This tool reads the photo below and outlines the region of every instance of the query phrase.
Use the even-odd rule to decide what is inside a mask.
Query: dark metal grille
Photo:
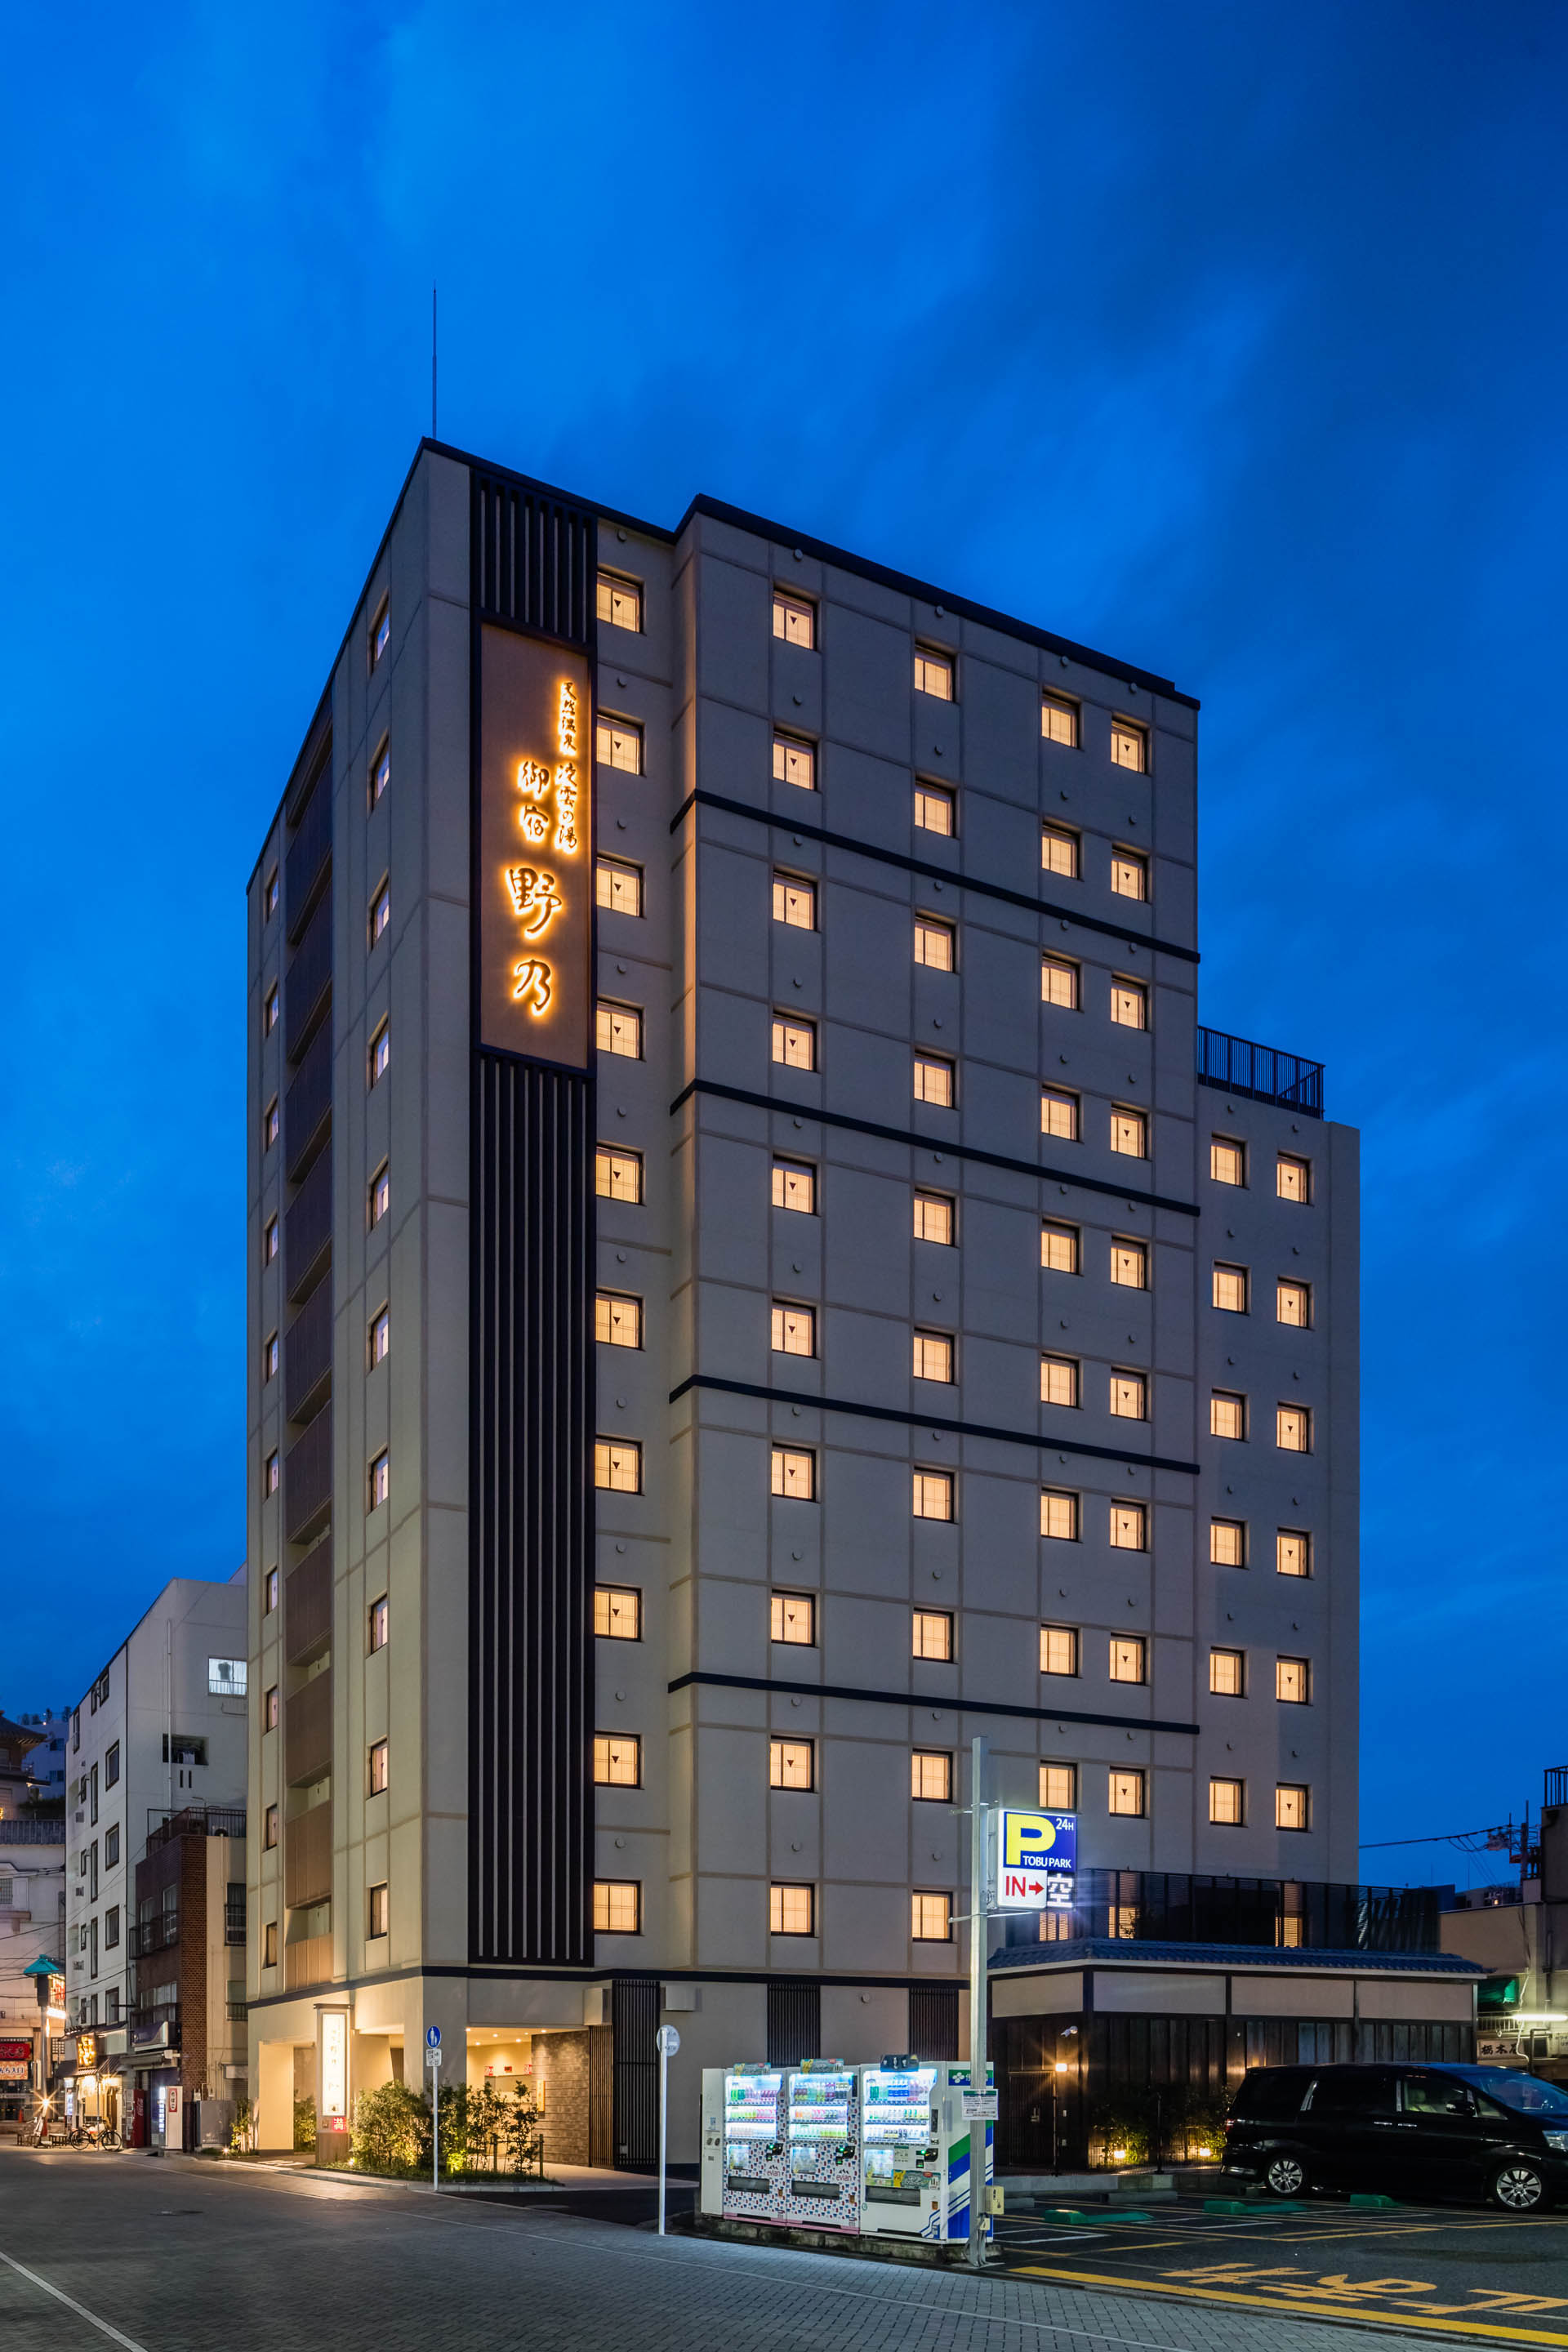
[[[541,491],[478,473],[474,475],[473,546],[474,602],[481,617],[584,645],[590,643],[592,623],[594,518]]]
[[[612,1982],[614,2159],[616,2168],[640,2171],[651,2169],[657,2160],[658,2065],[655,2038],[659,2024],[660,1988],[658,1979],[617,1977]]]
[[[766,2057],[769,2066],[792,2066],[821,2055],[821,1990],[818,1984],[804,1980],[773,1979],[766,1984]]]
[[[910,1988],[908,2049],[911,2054],[929,2061],[951,2061],[959,2058],[959,1990],[956,1984],[917,1985]]]
[[[1199,1025],[1196,1030],[1196,1073],[1202,1083],[1321,1118],[1323,1108],[1323,1065]]]

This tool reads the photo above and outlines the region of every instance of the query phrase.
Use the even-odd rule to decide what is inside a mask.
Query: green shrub
[[[429,2163],[429,2114],[427,2103],[405,2084],[390,2080],[371,2090],[361,2092],[355,2098],[351,2127],[351,2161],[356,2168],[395,2177],[413,2174],[420,2168],[421,2145],[426,2170]]]
[[[317,2116],[314,2099],[309,2095],[296,2095],[293,2104],[293,2146],[296,2152],[314,2151],[317,2144]]]

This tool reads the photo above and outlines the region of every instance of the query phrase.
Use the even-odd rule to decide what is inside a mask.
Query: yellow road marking
[[[1331,2318],[1335,2316],[1384,2326],[1400,2326],[1420,2332],[1442,2332],[1534,2345],[1568,2347],[1568,2334],[1502,2326],[1468,2315],[1462,2318],[1446,2319],[1423,2313],[1403,2313],[1397,2308],[1358,2308],[1338,2301],[1313,2302],[1307,2294],[1286,2300],[1278,2295],[1251,2294],[1189,2285],[1170,2285],[1157,2280],[1082,2273],[1058,2267],[1017,2266],[1014,2273],[1093,2286],[1117,2288],[1125,2292],[1159,2294],[1182,2298]]]

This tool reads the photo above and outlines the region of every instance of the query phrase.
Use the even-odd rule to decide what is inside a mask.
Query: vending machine
[[[728,2070],[704,2069],[701,2209],[731,2219],[776,2222],[783,2221],[788,2164],[781,2102],[784,2078],[781,2070],[744,2064]]]
[[[812,2060],[789,2072],[787,2096],[787,2174],[782,2220],[802,2226],[858,2231],[859,2227],[858,2101],[857,2070],[835,2061]]]
[[[983,2178],[989,2186],[994,2173],[994,2127],[988,2121],[969,2119],[964,2108],[973,2083],[971,2067],[959,2062],[924,2063],[905,2056],[861,2068],[861,2232],[947,2241],[968,2237],[972,2136],[984,2151]],[[994,2083],[994,2069],[986,2067],[987,2088]]]

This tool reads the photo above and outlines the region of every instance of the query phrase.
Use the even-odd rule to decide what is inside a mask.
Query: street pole
[[[987,1741],[978,1735],[973,1741],[971,1788],[971,1857],[970,2077],[973,2105],[978,2106],[986,2087],[989,1817],[984,1800]],[[972,2115],[969,2130],[970,2153],[969,2265],[975,2270],[984,2267],[985,2233],[984,2123],[978,2115]]]
[[[659,2057],[659,2105],[658,2234],[662,2237],[666,2232],[668,2069],[669,2056],[678,2053],[680,2045],[679,2031],[670,2025],[658,2028],[656,2042]]]

